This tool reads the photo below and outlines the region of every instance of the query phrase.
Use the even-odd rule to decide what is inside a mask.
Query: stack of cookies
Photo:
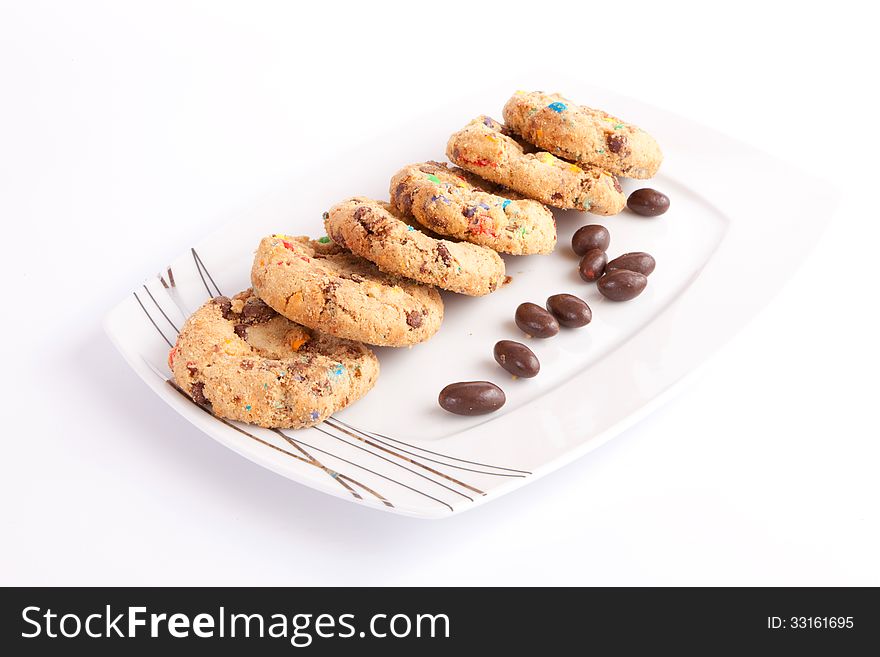
[[[366,394],[376,382],[380,363],[367,345],[402,347],[427,341],[440,329],[444,305],[437,288],[475,297],[496,291],[505,278],[505,264],[499,255],[551,254],[556,245],[556,224],[548,206],[609,215],[622,211],[626,200],[616,176],[653,177],[663,157],[655,140],[645,132],[599,110],[577,105],[556,94],[516,92],[502,110],[506,126],[486,116],[477,117],[448,140],[446,155],[457,167],[433,161],[403,167],[390,180],[390,203],[356,196],[334,205],[323,215],[327,236],[318,240],[284,235],[264,237],[257,248],[251,274],[252,288],[231,298],[219,297],[207,302],[187,320],[168,359],[176,384],[195,401],[220,417],[276,428],[304,428],[318,423]]]

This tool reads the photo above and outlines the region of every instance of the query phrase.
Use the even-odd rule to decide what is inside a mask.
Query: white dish
[[[336,201],[356,193],[386,199],[389,177],[404,163],[441,158],[448,135],[474,116],[487,111],[499,118],[501,105],[514,87],[497,85],[411,122],[389,121],[386,136],[348,149],[342,144],[333,158],[317,163],[285,191],[274,194],[185,253],[121,302],[105,319],[106,332],[135,371],[171,407],[215,439],[249,459],[300,483],[368,506],[419,517],[442,517],[474,507],[557,469],[601,444],[637,419],[736,332],[771,298],[819,235],[833,208],[833,194],[821,183],[745,145],[669,113],[606,91],[568,83],[559,86],[566,94],[619,115],[651,131],[666,155],[659,175],[651,181],[622,180],[626,193],[645,185],[662,190],[671,198],[671,209],[659,218],[643,218],[627,212],[608,218],[574,212],[557,212],[560,245],[552,256],[506,257],[511,283],[490,296],[473,299],[445,293],[446,315],[441,331],[429,342],[407,350],[377,349],[383,372],[371,394],[321,425],[307,430],[278,432],[219,420],[198,407],[168,383],[167,352],[186,316],[212,294],[231,295],[247,287],[252,254],[259,239],[269,232],[322,235],[321,213]],[[525,340],[511,320],[516,306],[526,300],[542,304],[550,294],[568,292],[585,298],[593,309],[593,323],[549,339],[527,341],[541,361],[541,374],[533,380],[514,380],[494,363],[491,349],[498,339]],[[613,235],[608,257],[635,250],[651,252],[658,262],[645,293],[631,302],[614,304],[579,279],[569,241],[574,229],[587,223],[604,223]],[[506,391],[508,403],[494,415],[468,418],[446,414],[436,403],[438,391],[449,382],[482,379],[496,382]]]

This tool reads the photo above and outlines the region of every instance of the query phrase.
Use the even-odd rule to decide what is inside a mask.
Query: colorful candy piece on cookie
[[[616,178],[606,172],[594,167],[583,168],[554,156],[547,152],[526,153],[522,145],[508,135],[505,127],[489,117],[480,116],[451,136],[447,144],[447,157],[455,164],[494,183],[551,206],[566,209],[576,209],[602,215],[618,214],[625,207],[626,198]]]
[[[172,371],[176,385],[194,400],[220,417],[272,428],[302,428],[315,425],[365,395],[375,385],[379,372],[379,363],[372,351],[361,343],[336,338],[305,327],[280,316],[249,290],[232,297],[216,297],[208,301],[185,321],[173,350]]]
[[[372,263],[343,249],[339,243],[314,241],[306,237],[275,235],[262,239],[256,253],[250,274],[255,293],[277,312],[295,322],[334,336],[380,346],[408,346],[426,341],[439,329],[443,316],[443,302],[437,290],[431,286],[382,272]]]
[[[507,127],[527,141],[561,158],[575,162],[582,166],[595,166],[615,175],[642,179],[654,176],[664,158],[655,139],[646,132],[603,111],[574,103],[558,94],[546,94],[542,92],[517,92],[507,102],[503,110],[503,116]]]
[[[504,262],[495,251],[479,245],[436,238],[418,229],[400,217],[400,211],[385,203],[361,197],[355,197],[333,206],[325,215],[325,228],[334,241],[362,257],[373,262],[383,271],[470,296],[480,296],[490,293],[499,287],[505,276]]]
[[[421,224],[436,233],[487,247],[499,252],[516,255],[551,253],[556,245],[556,227],[552,213],[541,203],[531,200],[512,200],[503,196],[475,189],[462,170],[434,162],[405,166],[393,176],[390,189],[392,203],[400,212],[409,213]]]

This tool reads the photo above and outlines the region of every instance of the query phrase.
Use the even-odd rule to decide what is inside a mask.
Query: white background
[[[370,2],[337,8],[328,3],[79,3],[0,2],[0,219],[3,249],[3,425],[0,461],[0,584],[554,584],[880,584],[880,432],[878,428],[878,250],[880,242],[875,25],[855,3],[600,3],[483,3],[411,2],[382,10]],[[666,406],[586,458],[499,500],[445,521],[422,521],[375,512],[306,489],[247,462],[200,433],[163,404],[123,363],[99,328],[102,315],[146,276],[256,197],[289,181],[297,163],[369,131],[363,126],[393,125],[394,117],[495,74],[550,68],[670,109],[741,139],[827,179],[843,200],[828,232],[771,305],[702,369],[691,385]],[[755,172],[755,185],[773,185]]]

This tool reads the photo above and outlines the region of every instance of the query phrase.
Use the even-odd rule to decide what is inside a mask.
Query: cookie
[[[443,301],[435,288],[383,273],[371,263],[346,251],[326,238],[326,244],[303,237],[275,235],[263,239],[256,252],[251,273],[252,284],[256,294],[277,312],[298,323],[334,336],[381,346],[407,346],[426,341],[438,330],[443,318]]]
[[[659,145],[647,132],[600,110],[576,104],[558,94],[517,91],[504,106],[503,117],[507,127],[527,141],[566,160],[570,160],[584,166],[595,166],[615,175],[641,179],[650,178],[657,172],[663,158]]]
[[[479,189],[469,182],[463,171],[437,162],[408,165],[396,173],[392,179],[390,189],[392,204],[403,213],[411,213],[418,222],[436,233],[488,247],[498,252],[516,255],[551,253],[556,245],[556,227],[552,213],[541,203],[531,200],[514,200]]]
[[[338,244],[375,263],[381,270],[470,296],[480,296],[490,293],[499,287],[505,275],[504,262],[495,251],[479,245],[435,238],[394,215],[391,205],[362,197],[355,197],[333,206],[325,215],[325,227],[331,238]]]
[[[503,126],[489,117],[480,116],[449,138],[446,154],[453,163],[488,180],[554,207],[587,211],[602,215],[618,214],[625,206],[625,197],[615,177],[595,167],[584,169],[558,158],[547,152],[526,153],[522,145],[507,134]]]
[[[176,384],[200,405],[210,404],[213,413],[222,418],[246,422],[269,428],[301,428],[314,425],[365,395],[375,385],[379,372],[379,362],[371,350],[362,344],[308,329],[281,316],[248,290],[232,298],[214,297],[187,319],[169,356],[169,362]]]

